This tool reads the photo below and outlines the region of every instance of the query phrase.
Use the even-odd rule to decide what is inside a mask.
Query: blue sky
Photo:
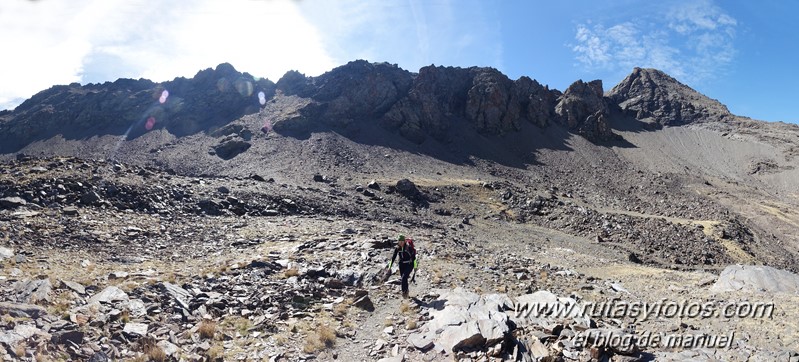
[[[602,79],[607,91],[637,66],[660,68],[684,83],[727,105],[733,113],[767,121],[799,122],[799,112],[793,102],[799,97],[799,25],[795,25],[799,2],[769,0],[751,1],[673,0],[657,1],[556,1],[394,0],[366,1],[344,0],[160,0],[4,0],[0,6],[0,44],[7,55],[0,70],[0,109],[11,108],[37,92],[55,84],[102,82],[124,77],[166,81],[178,76],[192,76],[199,70],[230,61],[238,70],[275,80],[288,70],[295,69],[313,76],[354,59],[391,62],[414,72],[424,65],[492,66],[514,79],[526,75],[561,91],[575,80]]]

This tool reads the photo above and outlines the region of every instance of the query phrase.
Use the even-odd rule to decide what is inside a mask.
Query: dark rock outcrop
[[[120,79],[114,82],[82,85],[76,83],[52,87],[35,95],[10,112],[4,112],[0,119],[0,152],[13,152],[36,140],[46,139],[60,134],[69,139],[81,139],[104,134],[125,135],[129,138],[135,138],[151,130],[163,128],[176,136],[183,136],[223,126],[245,115],[257,112],[260,108],[258,93],[263,92],[266,99],[272,98],[275,92],[275,83],[265,79],[256,80],[251,74],[237,72],[230,64],[224,63],[213,69],[207,69],[199,72],[192,78],[177,78],[172,81],[157,83],[144,79]]]
[[[463,117],[466,101],[466,97],[472,81],[468,70],[460,68],[427,66],[420,69],[408,94],[393,106],[381,119],[382,124],[391,129],[397,129],[401,135],[414,142],[421,143],[428,135],[436,139],[443,139],[452,124]]]
[[[571,85],[563,94],[555,108],[555,112],[559,117],[560,121],[566,125],[569,129],[578,133],[591,140],[597,140],[608,139],[612,137],[612,132],[608,122],[609,108],[603,96],[602,84],[602,80],[595,80],[588,83],[578,80]]]
[[[229,160],[246,151],[251,147],[251,143],[245,141],[240,139],[227,139],[221,142],[213,148],[214,151],[217,156],[225,160]]]
[[[508,131],[519,129],[523,109],[520,99],[526,95],[514,91],[515,84],[505,75],[494,69],[480,69],[473,79],[472,86],[468,92],[466,108],[466,116],[478,131],[490,134],[501,134]]]
[[[733,116],[726,107],[715,99],[711,99],[680,82],[659,70],[651,69],[634,68],[633,72],[612,89],[609,93],[608,97],[628,114],[640,120],[648,118],[664,126],[672,126],[705,121],[723,121]]]
[[[416,143],[421,143],[429,136],[437,140],[445,140],[449,131],[456,126],[468,126],[478,132],[489,135],[499,135],[520,130],[522,122],[528,121],[541,127],[547,126],[554,115],[554,107],[560,92],[551,90],[526,76],[514,81],[495,69],[474,67],[465,69],[461,68],[428,66],[420,69],[407,96],[399,101],[382,117],[381,122],[388,128],[398,130],[403,136]]]
[[[411,73],[391,64],[383,63],[370,63],[364,60],[357,60],[336,68],[318,77],[307,77],[295,71],[291,71],[278,81],[277,88],[286,95],[295,95],[306,98],[311,98],[314,102],[305,107],[315,108],[317,112],[309,112],[323,122],[335,126],[346,126],[357,120],[378,118],[409,91],[412,81]]]

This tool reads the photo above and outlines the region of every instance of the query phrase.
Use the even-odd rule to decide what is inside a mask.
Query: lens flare
[[[266,101],[265,93],[263,91],[259,91],[258,95],[259,101],[262,106],[265,105]]]
[[[216,84],[217,88],[220,92],[224,92],[228,89],[230,85],[228,80],[227,79],[223,77],[223,78],[218,79]]]
[[[155,118],[151,116],[146,120],[145,125],[144,124],[146,130],[149,131],[153,128],[156,122],[156,120]]]
[[[253,85],[250,81],[242,79],[238,79],[234,84],[235,89],[243,96],[248,97],[252,95],[254,89]]]
[[[159,101],[161,104],[165,103],[169,95],[169,94],[168,90],[163,90],[159,99]]]

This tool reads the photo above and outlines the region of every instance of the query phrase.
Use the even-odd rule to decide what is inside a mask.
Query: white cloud
[[[725,27],[736,27],[737,21],[715,5],[709,0],[698,0],[688,2],[672,8],[667,16],[669,21],[668,26],[679,33],[684,35],[699,31],[711,31]]]
[[[684,2],[670,9],[665,15],[657,14],[653,16],[639,17],[635,20],[621,22],[608,27],[601,24],[578,24],[575,34],[576,44],[570,45],[580,66],[592,71],[629,72],[632,67],[650,67],[660,69],[681,80],[690,83],[697,83],[710,78],[723,71],[725,67],[733,61],[736,53],[734,43],[737,21],[710,1]]]

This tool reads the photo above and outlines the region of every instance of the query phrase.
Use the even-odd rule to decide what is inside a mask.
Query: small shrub
[[[333,308],[333,313],[335,316],[342,317],[346,315],[349,309],[349,304],[345,302],[337,304]]]
[[[216,330],[216,322],[208,320],[203,320],[199,325],[197,330],[201,338],[207,339],[211,339],[214,337]]]
[[[405,314],[409,314],[414,312],[414,310],[410,304],[406,301],[402,301],[402,302],[399,309],[401,313]]]
[[[276,345],[281,346],[285,345],[288,341],[288,337],[282,334],[277,334],[273,336],[274,342],[275,340]]]
[[[25,347],[26,347],[24,343],[22,342],[18,344],[17,344],[15,348],[14,349],[14,353],[16,356],[21,358],[22,357],[26,356],[27,352]]]
[[[327,348],[331,348],[335,345],[336,339],[336,334],[334,329],[327,325],[319,325],[316,330],[309,332],[303,350],[306,353],[314,353]]]
[[[224,348],[220,345],[216,344],[218,345],[214,345],[206,351],[206,354],[210,362],[211,361],[215,361],[222,360],[224,355]]]
[[[166,361],[168,357],[164,351],[158,346],[157,345],[150,347],[146,352],[146,354],[150,361],[158,362],[162,362]]]
[[[299,274],[299,270],[295,266],[284,271],[284,276],[287,278],[294,276],[298,276]]]

